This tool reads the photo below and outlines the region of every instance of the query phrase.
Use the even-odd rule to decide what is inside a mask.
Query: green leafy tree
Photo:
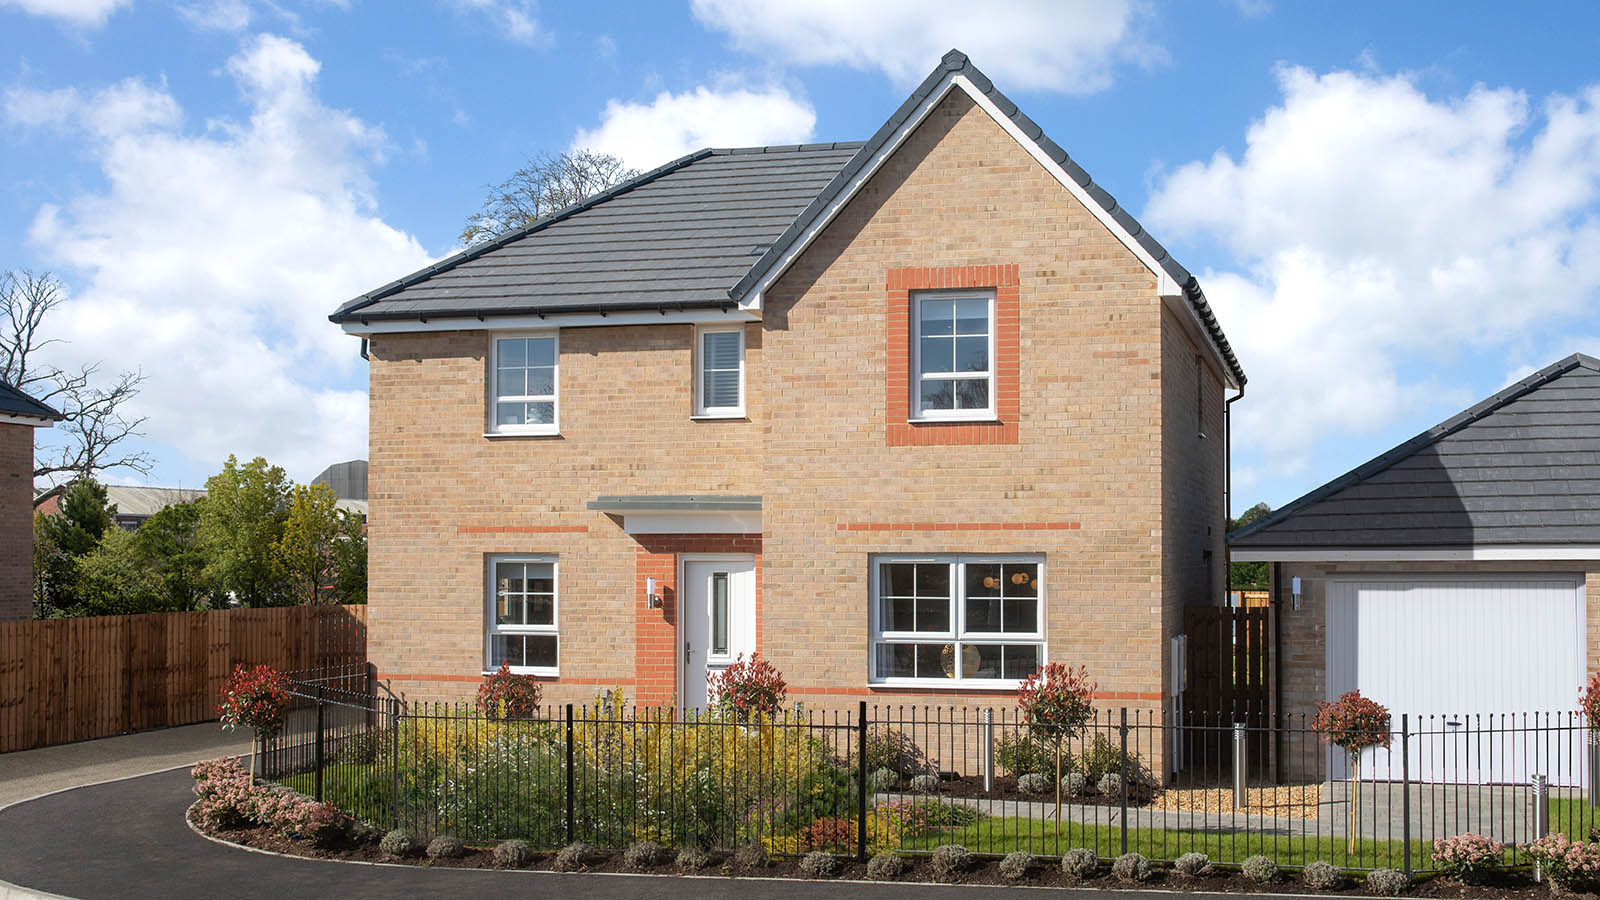
[[[171,505],[158,511],[144,522],[134,534],[134,549],[141,561],[160,583],[166,608],[176,610],[201,610],[224,605],[216,580],[205,572],[207,557],[200,540],[201,505],[205,502],[201,499]]]
[[[81,616],[116,615],[177,611],[164,591],[158,572],[138,550],[135,533],[112,527],[104,533],[98,546],[78,559],[75,586],[76,604],[70,613]]]
[[[337,495],[325,484],[293,485],[281,536],[275,546],[275,555],[292,602],[314,604],[331,600],[337,589],[336,547],[342,536],[342,513],[337,507]]]
[[[204,573],[240,605],[254,607],[281,605],[293,602],[286,589],[282,566],[277,559],[277,549],[287,515],[290,483],[283,469],[258,457],[242,465],[230,454],[221,472],[206,481],[207,498],[200,506],[198,529],[199,545],[206,557]]]
[[[367,602],[367,572],[368,544],[362,517],[356,514],[340,510],[339,538],[333,546],[334,602],[346,604],[363,604]]]
[[[1229,590],[1267,590],[1269,586],[1268,562],[1231,562],[1229,569]],[[1268,504],[1261,502],[1248,509],[1236,519],[1229,519],[1227,531],[1231,532],[1249,525],[1271,514],[1272,510]]]
[[[80,561],[99,546],[102,536],[109,530],[118,530],[115,522],[116,506],[109,503],[105,487],[91,479],[80,479],[67,487],[60,497],[56,514],[36,516],[34,534],[36,612],[42,618],[70,615],[81,605],[78,582]]]

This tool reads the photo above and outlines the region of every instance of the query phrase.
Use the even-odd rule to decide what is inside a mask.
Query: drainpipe
[[[1222,525],[1224,544],[1223,566],[1225,586],[1224,597],[1231,588],[1231,551],[1226,538],[1228,531],[1228,522],[1231,516],[1231,405],[1245,395],[1245,385],[1241,384],[1238,394],[1225,400],[1224,415],[1225,470],[1224,475],[1224,515]]]

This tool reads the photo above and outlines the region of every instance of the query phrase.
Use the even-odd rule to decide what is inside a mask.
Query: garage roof
[[[1576,353],[1528,377],[1227,537],[1235,550],[1296,550],[1312,548],[1462,547],[1517,545],[1600,545],[1600,359]]]

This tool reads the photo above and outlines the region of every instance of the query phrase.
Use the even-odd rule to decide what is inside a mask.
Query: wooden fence
[[[1185,721],[1221,726],[1239,723],[1250,727],[1252,773],[1259,774],[1273,764],[1272,743],[1268,731],[1274,721],[1272,674],[1275,666],[1273,641],[1275,612],[1271,607],[1239,608],[1189,606],[1184,610],[1187,639],[1187,687],[1183,696]],[[1220,752],[1231,754],[1231,745],[1201,750],[1215,756]]]
[[[189,724],[214,719],[220,689],[235,664],[269,664],[284,671],[363,663],[366,656],[366,606],[305,606],[30,621],[0,623],[0,753],[161,727]]]

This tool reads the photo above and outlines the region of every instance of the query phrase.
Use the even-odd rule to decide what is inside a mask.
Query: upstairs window
[[[558,336],[554,332],[545,334],[496,336],[493,341],[490,424],[492,433],[521,434],[554,434],[558,432]]]
[[[995,418],[994,351],[994,292],[919,292],[913,297],[913,373],[911,406],[914,420],[991,420]]]
[[[744,403],[744,325],[707,326],[696,329],[695,366],[695,415],[699,417],[741,417],[745,414]]]

